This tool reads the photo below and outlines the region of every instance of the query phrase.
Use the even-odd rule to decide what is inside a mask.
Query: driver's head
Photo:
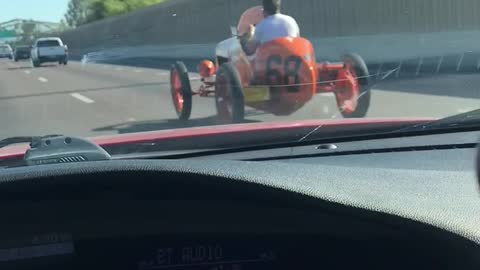
[[[281,7],[281,0],[263,0],[263,7],[265,16],[268,16],[280,13]]]

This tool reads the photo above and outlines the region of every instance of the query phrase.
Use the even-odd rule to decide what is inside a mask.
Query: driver
[[[240,37],[240,41],[245,52],[248,56],[254,54],[258,47],[263,44],[278,38],[287,37],[300,37],[300,32],[299,27],[294,18],[280,13],[281,7],[281,0],[263,0],[263,7],[264,19],[255,27],[254,25],[250,25],[248,30]]]

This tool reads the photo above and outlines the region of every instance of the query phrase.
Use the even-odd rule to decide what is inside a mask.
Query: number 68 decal
[[[287,57],[284,62],[280,55],[272,55],[267,59],[266,64],[266,83],[269,85],[290,85],[287,88],[289,92],[295,93],[299,91],[300,85],[300,80],[298,72],[301,66],[302,60],[299,56],[291,56]],[[279,70],[282,66],[284,68],[283,73]],[[293,84],[289,83],[293,80]]]

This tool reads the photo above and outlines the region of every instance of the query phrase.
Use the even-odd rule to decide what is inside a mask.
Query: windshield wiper
[[[429,130],[443,130],[463,128],[476,128],[480,129],[480,109],[471,111],[444,118],[430,122],[415,125],[398,130],[394,131],[395,133],[398,132],[422,131]]]
[[[46,138],[51,138],[61,136],[63,135],[57,135],[51,134],[53,135],[37,136],[20,136],[7,138],[0,140],[0,148],[3,148],[10,145],[24,143],[30,143],[30,147],[32,147],[34,143]]]

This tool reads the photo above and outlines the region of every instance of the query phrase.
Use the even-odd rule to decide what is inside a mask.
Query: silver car
[[[0,44],[0,58],[7,58],[12,59],[13,55],[13,51],[9,44]]]

